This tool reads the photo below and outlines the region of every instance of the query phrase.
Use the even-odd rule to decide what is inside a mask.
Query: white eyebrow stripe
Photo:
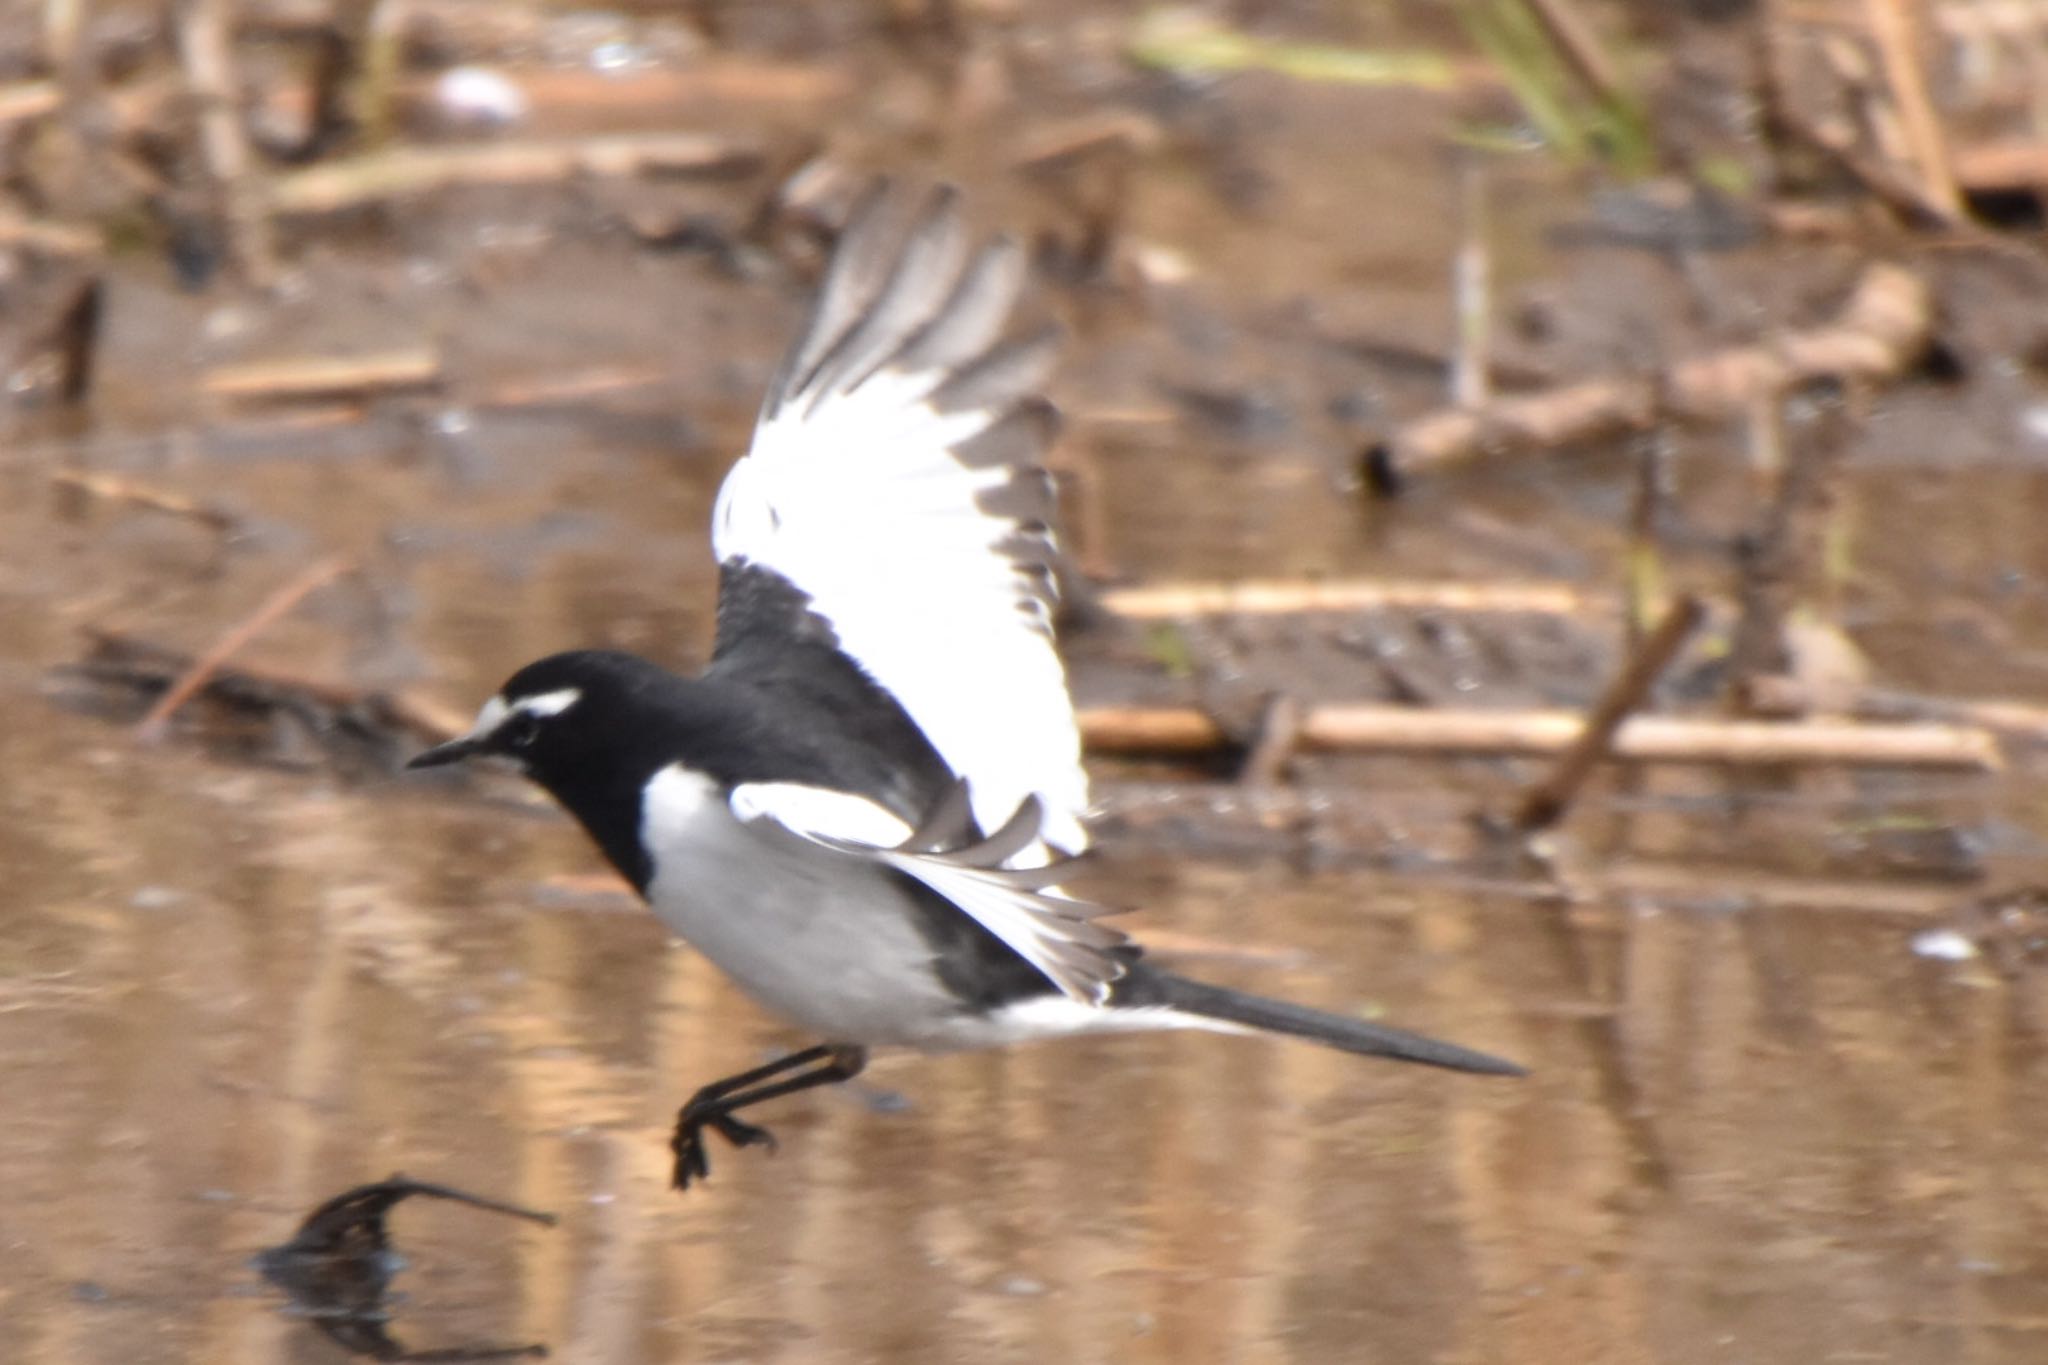
[[[549,717],[561,714],[579,701],[582,695],[581,688],[567,687],[550,692],[522,698],[511,706],[512,711],[542,717]]]
[[[522,698],[510,704],[500,695],[494,695],[483,704],[468,734],[468,738],[480,740],[490,735],[515,714],[526,714],[538,717],[551,717],[561,714],[579,701],[582,695],[581,688],[570,687]]]
[[[510,708],[501,696],[493,695],[481,707],[468,733],[469,738],[480,738],[489,734],[502,724],[510,713]]]

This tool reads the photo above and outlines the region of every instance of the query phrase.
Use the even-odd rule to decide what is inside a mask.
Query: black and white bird
[[[1004,339],[1026,266],[1008,239],[972,250],[953,192],[940,190],[905,224],[879,189],[857,209],[838,243],[807,327],[770,385],[749,452],[729,472],[716,502],[711,539],[721,567],[714,658],[694,680],[620,652],[570,651],[525,666],[484,704],[470,732],[414,758],[416,768],[487,754],[508,758],[564,805],[664,921],[765,1007],[823,1041],[817,1046],[702,1088],[681,1110],[674,1139],[676,1185],[707,1175],[706,1129],[741,1147],[772,1140],[736,1113],[764,1100],[855,1076],[876,1046],[940,1051],[1075,1034],[1174,1028],[1288,1035],[1359,1053],[1472,1072],[1519,1074],[1513,1063],[1400,1030],[1187,980],[1153,965],[1091,905],[1059,889],[1065,866],[1084,848],[1088,790],[1070,697],[1053,637],[1053,491],[1043,463],[1056,415],[1037,393],[1054,355],[1054,332]]]

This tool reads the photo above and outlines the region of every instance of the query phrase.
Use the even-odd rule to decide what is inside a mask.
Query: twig
[[[25,246],[53,255],[92,259],[104,254],[102,235],[97,229],[83,225],[45,219],[33,219],[0,210],[0,246]]]
[[[1489,454],[1553,449],[1646,428],[1665,412],[1700,418],[1738,415],[1755,397],[1826,379],[1877,381],[1894,377],[1906,369],[1924,344],[1933,318],[1929,291],[1923,281],[1902,267],[1880,262],[1868,267],[1840,312],[1832,322],[1765,341],[1711,352],[1676,364],[1663,376],[1620,375],[1593,379],[1534,394],[1499,398],[1477,409],[1442,409],[1405,423],[1367,452],[1367,472],[1374,490],[1390,494],[1415,473],[1456,465]]]
[[[1955,219],[1964,219],[1966,213],[1945,148],[1940,123],[1928,93],[1913,22],[1903,0],[1866,0],[1865,14],[1884,68],[1886,83],[1901,116],[1910,153],[1929,197]]]
[[[1476,153],[1469,150],[1459,153],[1456,170],[1459,238],[1453,273],[1455,347],[1451,367],[1451,404],[1465,408],[1479,407],[1490,397],[1490,351],[1491,279],[1486,172]]]
[[[606,367],[508,380],[474,396],[473,405],[477,407],[503,407],[510,408],[574,403],[663,384],[669,378],[664,370],[653,367]]]
[[[78,60],[80,34],[83,26],[84,6],[81,0],[43,0],[43,41],[45,58],[52,69],[61,72],[71,69]]]
[[[1955,177],[1963,188],[1976,193],[2020,190],[2048,184],[2048,140],[2014,139],[1970,144],[1954,149],[1953,160]]]
[[[1284,693],[1275,693],[1267,699],[1258,721],[1255,738],[1239,770],[1238,779],[1241,784],[1256,787],[1278,786],[1286,774],[1287,766],[1299,745],[1303,708],[1298,700]]]
[[[1143,620],[1209,615],[1262,615],[1316,612],[1349,613],[1377,610],[1426,610],[1574,615],[1599,609],[1602,603],[1569,584],[1519,583],[1480,583],[1382,580],[1324,581],[1318,580],[1252,581],[1236,583],[1154,585],[1106,590],[1099,603],[1114,615]]]
[[[79,282],[51,329],[51,342],[59,361],[58,396],[63,403],[75,405],[83,402],[90,392],[95,372],[102,316],[103,288],[100,278],[95,274]]]
[[[394,124],[395,93],[402,67],[405,28],[415,9],[410,0],[373,0],[350,36],[356,47],[356,75],[352,101],[365,145],[375,148],[387,142]]]
[[[0,126],[42,117],[62,107],[64,100],[63,91],[54,79],[34,79],[0,83]]]
[[[1835,721],[1774,722],[1637,716],[1626,721],[1613,741],[1612,757],[1623,760],[1739,766],[1800,764],[1998,770],[2003,762],[1993,736],[1983,728],[1929,724],[1877,725]],[[1301,738],[1304,749],[1440,756],[1535,756],[1560,754],[1578,740],[1585,727],[1582,715],[1568,710],[1450,711],[1387,705],[1318,705],[1303,716]],[[1230,735],[1208,715],[1195,707],[1101,707],[1081,711],[1083,741],[1097,753],[1201,754],[1231,747]]]
[[[1157,120],[1130,110],[1117,109],[1069,117],[1038,128],[1025,136],[1012,154],[1012,166],[1023,171],[1041,170],[1056,164],[1070,164],[1107,150],[1122,153],[1154,151],[1165,142],[1165,134]]]
[[[1626,643],[1631,650],[1637,648],[1650,625],[1655,605],[1665,597],[1665,564],[1661,537],[1673,491],[1671,439],[1667,428],[1646,431],[1636,438],[1636,470],[1629,517],[1624,622]]]
[[[1967,217],[1932,194],[1922,181],[1899,170],[1895,165],[1863,151],[1852,137],[1823,128],[1786,101],[1773,106],[1773,119],[1780,132],[1814,150],[1894,211],[1906,223],[1962,231],[1970,226]]]
[[[384,391],[431,387],[443,377],[440,356],[432,347],[414,347],[377,354],[355,356],[286,358],[225,366],[209,371],[202,380],[203,391],[217,397],[247,400],[333,399]]]
[[[56,470],[49,475],[51,482],[59,487],[70,488],[100,499],[122,502],[199,522],[217,531],[229,531],[236,525],[236,518],[226,511],[179,494],[152,488],[114,474],[73,470]]]
[[[321,560],[268,595],[250,615],[227,632],[193,662],[190,668],[170,687],[136,726],[135,735],[140,742],[153,742],[161,737],[170,717],[199,691],[230,657],[319,588],[354,568],[354,560],[347,556],[334,556]]]
[[[1633,98],[1591,27],[1568,0],[1527,0],[1529,7],[1579,80],[1599,99],[1613,106],[1628,106]]]
[[[578,176],[623,177],[657,172],[680,173],[729,170],[747,165],[759,156],[753,145],[720,135],[689,133],[640,133],[561,140],[507,141],[461,146],[406,146],[307,168],[275,179],[269,187],[269,206],[279,214],[319,214],[357,207],[428,191],[466,185],[512,185],[554,182]]]
[[[1637,709],[1706,614],[1698,598],[1686,594],[1673,603],[1663,619],[1594,706],[1578,739],[1562,754],[1551,772],[1526,790],[1515,815],[1514,824],[1523,833],[1547,827],[1562,817],[1597,762],[1609,756],[1622,723]]]
[[[1737,709],[1760,715],[1766,709],[1756,688],[1761,680],[1787,674],[1794,660],[1786,629],[1803,592],[1810,591],[1821,576],[1835,503],[1836,474],[1848,449],[1851,419],[1845,411],[1832,410],[1787,452],[1775,496],[1755,532],[1745,535],[1738,546],[1740,611],[1728,650],[1727,671],[1730,697]]]
[[[181,0],[176,12],[177,43],[191,93],[197,105],[201,148],[216,194],[216,205],[245,283],[266,289],[276,276],[276,260],[272,229],[259,186],[254,183],[253,162],[240,115],[230,40],[231,0]]]
[[[279,695],[298,695],[339,712],[371,707],[425,742],[438,743],[467,731],[471,718],[411,691],[395,692],[363,688],[350,684],[247,661],[217,668],[207,685],[235,679]],[[191,668],[191,656],[126,632],[93,627],[85,632],[100,650],[130,668],[159,668],[164,672],[181,676]]]

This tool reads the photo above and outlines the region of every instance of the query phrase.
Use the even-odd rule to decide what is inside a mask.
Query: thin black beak
[[[465,736],[428,749],[413,757],[405,766],[410,770],[444,765],[460,761],[479,753],[482,747],[479,741],[473,737]]]

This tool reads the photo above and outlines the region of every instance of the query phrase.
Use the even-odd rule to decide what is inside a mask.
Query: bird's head
[[[470,731],[414,756],[408,768],[433,767],[485,756],[506,760],[530,777],[552,788],[577,769],[608,759],[615,741],[635,733],[648,694],[668,676],[657,666],[624,654],[599,651],[577,651],[550,656],[521,668],[482,706]]]

